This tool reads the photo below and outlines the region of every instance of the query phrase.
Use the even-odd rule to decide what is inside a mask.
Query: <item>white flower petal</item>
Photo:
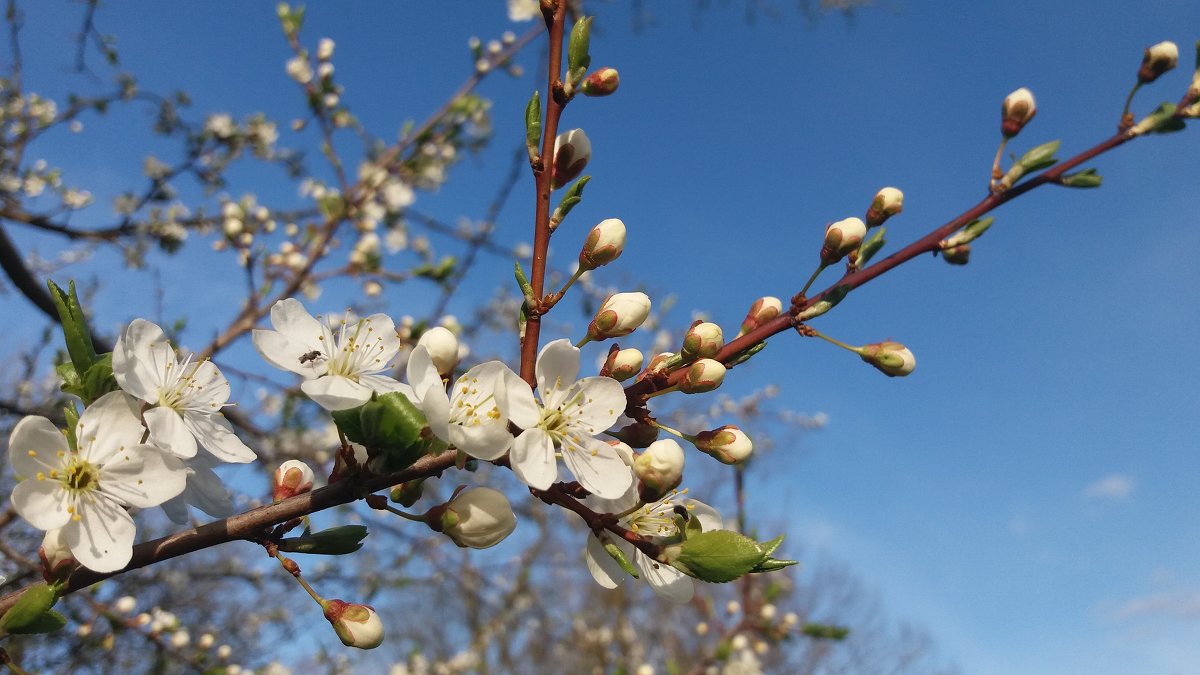
[[[288,336],[276,331],[256,329],[252,333],[253,344],[262,358],[275,367],[298,374],[310,379],[324,375],[327,369],[326,358],[300,360],[315,351],[325,355],[324,347],[319,344],[314,346],[292,339]]]
[[[587,541],[584,551],[584,556],[587,567],[593,578],[600,586],[609,589],[614,589],[623,582],[627,575],[620,565],[606,551],[603,543],[593,532],[587,536]],[[627,557],[632,555],[631,546],[626,542],[621,541],[616,544],[624,551]],[[605,532],[600,535],[612,542],[613,539],[609,533]]]
[[[616,499],[623,496],[632,482],[633,474],[613,447],[595,438],[594,437],[567,437],[562,443],[562,455],[564,462],[583,487],[597,496],[606,499]]]
[[[420,398],[423,394],[431,386],[435,385],[444,390],[444,386],[428,351],[424,346],[418,346],[413,350],[406,367],[406,374],[409,384]]]
[[[26,416],[19,421],[10,435],[9,444],[9,461],[14,471],[20,476],[27,478],[35,478],[38,472],[46,472],[59,468],[63,462],[57,453],[68,451],[69,447],[63,433],[48,418],[37,416]]]
[[[388,376],[378,375],[361,375],[359,378],[359,383],[367,387],[372,391],[382,394],[396,392],[402,393],[410,401],[415,401],[416,397],[416,393],[412,387]]]
[[[68,494],[59,481],[47,479],[43,480],[31,479],[18,483],[13,489],[11,496],[11,503],[19,515],[37,529],[50,530],[64,526],[70,521],[71,515],[68,511]]]
[[[702,502],[692,499],[687,499],[683,502],[688,508],[690,516],[698,519],[704,532],[723,529],[724,525],[723,520],[719,512],[711,506]]]
[[[66,525],[65,532],[68,546],[76,560],[86,567],[97,572],[114,572],[126,566],[132,557],[132,547],[135,536],[135,526],[129,514],[112,500],[97,493],[96,498],[80,505],[78,521],[73,520]]]
[[[523,482],[532,487],[543,490],[549,488],[558,477],[558,469],[552,439],[543,429],[531,428],[524,431],[514,442],[510,455],[510,464],[515,475]]]
[[[112,360],[113,373],[120,387],[128,393],[144,401],[157,401],[162,380],[153,367],[154,363],[149,359],[151,346],[157,342],[165,342],[165,335],[159,326],[143,319],[135,319],[126,328],[119,338],[114,348]]]
[[[440,439],[448,443],[453,443],[450,433],[450,413],[451,405],[450,400],[442,386],[440,380],[436,383],[427,383],[426,389],[418,397],[420,401],[419,406],[424,414],[432,432]]]
[[[514,442],[514,438],[503,423],[494,424],[466,426],[462,425],[453,425],[449,427],[450,438],[448,442],[472,457],[488,461],[500,458],[511,448]]]
[[[580,350],[565,339],[551,341],[541,350],[536,363],[536,379],[544,407],[548,409],[557,408],[561,403],[567,389],[576,381],[580,366]]]
[[[190,521],[190,515],[185,495],[186,489],[185,493],[168,500],[160,505],[167,517],[174,523],[180,525],[188,525]]]
[[[195,506],[205,513],[216,518],[224,518],[233,514],[234,508],[232,495],[222,482],[215,472],[207,468],[193,466],[187,478],[187,486],[181,496],[185,499],[187,503]]]
[[[596,435],[610,428],[625,410],[626,400],[622,385],[612,378],[595,376],[582,379],[569,389],[565,399],[571,402],[564,407],[569,408],[573,428],[584,428],[592,435]]]
[[[184,423],[182,416],[173,409],[164,407],[155,407],[144,412],[143,417],[150,434],[150,441],[155,445],[164,450],[184,459],[195,456],[197,449],[196,438]]]
[[[502,375],[503,381],[497,388],[496,394],[497,402],[503,417],[522,429],[529,429],[537,426],[541,419],[541,410],[535,398],[531,387],[515,373],[505,367],[505,371]]]
[[[222,415],[188,411],[183,414],[183,423],[200,444],[210,453],[221,460],[231,463],[246,463],[254,461],[256,454],[234,433],[230,424]]]
[[[302,383],[301,388],[311,399],[323,408],[330,411],[338,411],[357,407],[367,402],[373,393],[370,387],[341,376],[328,375],[312,380],[308,380]]]
[[[180,405],[185,408],[209,412],[219,412],[229,399],[230,393],[230,386],[228,381],[216,366],[210,361],[206,361],[196,366],[189,379],[188,383],[183,389]]]
[[[177,458],[149,445],[139,445],[127,448],[125,452],[113,457],[101,467],[100,480],[100,491],[123,504],[141,508],[157,506],[182,492],[186,483],[186,473],[183,463]]]
[[[671,566],[653,560],[640,551],[635,552],[634,561],[644,577],[656,594],[670,601],[677,603],[684,603],[690,601],[694,594],[694,585],[693,580]]]
[[[76,429],[76,434],[80,455],[86,460],[100,464],[123,447],[139,444],[145,431],[140,420],[134,412],[133,399],[120,390],[106,394],[87,407],[81,416]]]

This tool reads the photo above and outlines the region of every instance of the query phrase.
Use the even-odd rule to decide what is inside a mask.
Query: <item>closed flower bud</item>
[[[330,622],[338,636],[344,645],[361,649],[373,649],[382,643],[384,636],[384,626],[378,615],[371,606],[354,603],[347,603],[341,600],[335,599],[323,602],[324,615]]]
[[[1007,95],[1002,104],[1002,116],[1001,131],[1005,138],[1011,138],[1016,136],[1028,122],[1032,120],[1037,111],[1036,104],[1033,94],[1029,89],[1022,87]]]
[[[273,478],[272,498],[276,503],[288,498],[311,491],[313,487],[314,474],[311,468],[301,460],[289,460],[284,462],[276,469]]]
[[[580,87],[581,92],[586,96],[594,97],[607,96],[615,92],[619,85],[619,74],[616,69],[609,67],[604,67],[593,72],[585,78]]]
[[[426,516],[427,522],[431,528],[448,536],[461,548],[485,549],[498,544],[516,528],[516,520],[509,501],[501,492],[484,486],[461,491],[449,502],[433,509]]]
[[[573,129],[557,136],[555,141],[553,166],[551,168],[551,188],[557,189],[579,176],[590,159],[591,151],[590,141],[582,129]]]
[[[579,255],[578,261],[581,269],[586,270],[592,270],[611,262],[621,255],[625,244],[626,234],[626,227],[620,219],[610,218],[601,222],[591,230]]]
[[[1176,67],[1178,62],[1178,47],[1174,42],[1164,41],[1147,48],[1144,54],[1143,61],[1138,73],[1138,81],[1143,84],[1152,82],[1164,73]]]
[[[904,194],[899,189],[892,187],[885,187],[876,194],[866,214],[866,223],[868,227],[875,227],[883,224],[886,220],[902,211]]]
[[[588,337],[592,340],[601,340],[628,335],[641,326],[648,316],[652,303],[646,294],[639,292],[615,293],[607,298],[589,326]]]
[[[680,484],[682,479],[685,457],[682,447],[674,439],[664,439],[655,442],[634,458],[632,468],[639,481],[638,489],[640,498],[645,502],[653,502],[660,499]]]
[[[727,425],[714,430],[701,432],[695,436],[694,443],[698,449],[725,464],[736,464],[744,461],[750,456],[753,450],[753,443],[746,434],[736,426]]]
[[[914,371],[916,363],[915,358],[911,351],[899,343],[891,341],[882,342],[866,345],[860,349],[860,355],[862,359],[890,377],[905,376]]]
[[[722,330],[718,324],[707,322],[701,322],[690,328],[684,339],[680,354],[688,361],[700,358],[710,358],[716,355],[724,345]]]
[[[965,265],[968,263],[971,250],[971,244],[962,244],[945,248],[941,251],[943,258],[947,263],[954,265]]]
[[[739,336],[750,332],[769,321],[779,316],[782,312],[782,303],[778,297],[764,296],[754,302],[748,312],[741,326]]]
[[[860,218],[852,217],[827,225],[823,246],[820,255],[822,264],[827,265],[833,264],[852,251],[858,248],[866,234],[866,225]]]
[[[712,359],[700,359],[687,368],[684,379],[679,383],[679,388],[683,393],[690,394],[702,393],[714,390],[722,384],[727,368],[721,363]]]
[[[459,361],[459,342],[454,333],[445,327],[439,326],[425,331],[416,344],[426,348],[438,373],[444,377],[452,373]]]
[[[640,350],[633,348],[613,349],[609,354],[600,373],[621,382],[639,373],[644,366],[644,356]]]
[[[43,576],[48,583],[63,578],[78,564],[72,555],[66,540],[65,527],[47,531],[38,552],[42,567]]]

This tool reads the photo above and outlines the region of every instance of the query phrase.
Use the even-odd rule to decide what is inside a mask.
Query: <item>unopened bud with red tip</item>
[[[627,380],[640,372],[644,364],[644,356],[640,350],[633,348],[611,350],[599,374],[621,381]]]
[[[430,528],[446,535],[461,548],[485,549],[497,545],[516,528],[516,519],[509,502],[502,492],[486,487],[477,487],[459,492],[448,502],[432,509],[424,516]]]
[[[596,341],[628,335],[641,326],[648,316],[652,303],[646,294],[639,292],[627,292],[612,295],[607,298],[595,316],[588,329],[588,339]]]
[[[56,580],[64,578],[76,566],[77,562],[72,555],[66,539],[65,528],[57,528],[47,532],[38,551],[39,558],[41,562],[43,576],[48,583],[52,583]]]
[[[1014,91],[1004,98],[1002,105],[1002,117],[1001,130],[1004,137],[1009,138],[1015,137],[1034,117],[1037,111],[1035,98],[1028,88],[1023,87]]]
[[[705,393],[716,389],[721,385],[726,373],[726,368],[721,362],[711,359],[700,359],[689,366],[683,379],[679,384],[679,391],[688,394]]]
[[[865,345],[858,350],[862,359],[890,377],[905,376],[912,373],[916,365],[915,355],[901,343],[891,341]]]
[[[1138,73],[1138,82],[1142,84],[1153,82],[1161,75],[1177,66],[1178,62],[1178,48],[1176,44],[1170,41],[1163,41],[1150,47],[1145,50],[1142,64]]]
[[[425,347],[438,373],[444,377],[450,375],[459,362],[459,343],[457,338],[451,330],[442,326],[437,326],[426,331],[421,335],[417,345]]]
[[[723,332],[719,325],[709,322],[701,322],[691,327],[684,338],[680,354],[687,362],[700,358],[710,358],[716,355],[724,345]]]
[[[739,336],[743,335],[776,318],[782,313],[782,303],[780,299],[772,296],[765,296],[758,299],[753,303],[741,325]]]
[[[626,227],[620,219],[610,218],[601,222],[590,231],[579,255],[578,262],[581,270],[592,270],[611,262],[620,256],[624,248],[626,237]]]
[[[373,649],[382,643],[384,636],[384,626],[378,615],[371,606],[355,603],[349,603],[336,599],[322,601],[324,616],[329,620],[338,636],[344,645],[361,649]]]
[[[859,247],[866,235],[867,227],[861,219],[852,217],[831,224],[827,227],[823,244],[820,254],[822,264],[827,266],[835,263]]]
[[[594,97],[608,96],[616,91],[619,85],[619,73],[615,68],[605,67],[597,70],[588,75],[582,82],[580,89],[585,96]]]
[[[701,432],[692,439],[694,444],[698,449],[725,464],[736,464],[744,461],[752,454],[753,444],[747,435],[739,428],[733,425],[726,425],[714,430]]]
[[[291,497],[311,491],[313,487],[314,474],[311,468],[301,460],[289,460],[282,463],[276,470],[273,476],[272,495],[273,501],[277,503]]]
[[[555,189],[560,188],[580,175],[588,163],[591,153],[591,145],[589,139],[582,129],[573,129],[557,136],[555,141],[554,154],[554,160],[551,170],[551,187]]]
[[[866,223],[869,228],[882,225],[888,218],[902,212],[904,195],[899,189],[892,187],[884,187],[876,194],[866,214]]]
[[[684,450],[674,439],[663,439],[653,443],[634,458],[632,468],[639,481],[638,488],[639,496],[643,502],[653,502],[659,500],[681,483],[685,460]]]

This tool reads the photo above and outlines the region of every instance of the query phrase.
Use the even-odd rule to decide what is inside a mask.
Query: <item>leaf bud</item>
[[[601,373],[619,381],[624,381],[635,375],[642,370],[644,363],[644,356],[640,350],[633,348],[615,349],[611,350],[602,368]]]
[[[551,168],[551,189],[558,189],[580,175],[586,166],[591,156],[591,145],[589,139],[582,129],[572,129],[557,136],[555,140],[553,164]]]
[[[578,259],[580,268],[584,270],[592,270],[607,264],[620,256],[624,248],[626,236],[626,227],[620,219],[609,218],[596,225],[590,232],[583,246]]]
[[[1032,93],[1028,88],[1023,87],[1014,91],[1004,98],[1002,105],[1002,117],[1001,130],[1004,137],[1009,138],[1015,137],[1033,118],[1037,111],[1035,99]]]
[[[903,207],[903,192],[893,187],[884,187],[874,197],[866,215],[866,223],[869,228],[881,225],[889,218],[901,212]]]
[[[272,487],[272,500],[277,503],[291,497],[311,491],[313,487],[314,474],[311,468],[301,460],[289,460],[282,463],[276,470],[273,476]]]
[[[674,440],[670,438],[656,441],[648,446],[644,451],[634,457],[632,469],[639,480],[638,490],[641,500],[648,503],[659,500],[672,490],[679,486],[682,480],[685,457],[682,447]]]
[[[393,502],[398,503],[405,507],[412,507],[422,496],[425,479],[414,479],[392,487],[389,493],[389,499]]]
[[[859,247],[866,235],[867,226],[860,218],[852,217],[829,224],[826,231],[823,245],[820,254],[822,264],[831,265]]]
[[[459,342],[454,333],[445,327],[437,326],[424,332],[418,340],[417,346],[426,348],[433,363],[439,374],[445,377],[452,373],[459,361]]]
[[[1178,48],[1176,44],[1170,41],[1163,41],[1145,49],[1143,60],[1138,73],[1138,81],[1142,84],[1153,82],[1161,75],[1177,66],[1178,62]]]
[[[430,528],[447,535],[460,548],[486,549],[496,545],[512,533],[516,526],[516,520],[510,504],[504,494],[492,488],[477,487],[462,491],[445,504],[430,510],[426,517]]]
[[[679,360],[676,354],[669,352],[663,352],[653,357],[646,369],[646,375],[652,375],[665,374],[669,372],[672,363]]]
[[[700,358],[711,358],[717,354],[724,345],[723,332],[719,325],[709,322],[701,322],[691,327],[685,336],[680,353],[687,362]]]
[[[334,599],[323,602],[324,616],[329,620],[338,636],[344,645],[361,649],[373,649],[382,643],[384,636],[384,626],[378,615],[371,606]]]
[[[753,303],[741,325],[739,336],[746,334],[782,314],[782,303],[779,298],[771,296],[765,296],[758,299]]]
[[[698,449],[725,464],[736,464],[742,462],[750,456],[753,450],[753,443],[745,433],[734,425],[726,425],[714,430],[701,432],[695,436],[694,444]]]
[[[615,68],[605,67],[597,70],[588,75],[581,84],[580,90],[585,96],[594,97],[608,96],[616,91],[619,85],[619,73]]]
[[[684,379],[679,383],[679,390],[687,394],[705,393],[716,389],[722,384],[726,371],[726,367],[718,361],[706,358],[697,361],[687,368]]]
[[[864,345],[859,352],[862,359],[890,377],[905,376],[911,373],[915,369],[916,363],[915,357],[911,351],[898,342],[889,341]]]
[[[628,335],[641,326],[648,316],[652,303],[646,294],[638,292],[615,293],[607,298],[595,316],[588,329],[588,338],[596,341]]]

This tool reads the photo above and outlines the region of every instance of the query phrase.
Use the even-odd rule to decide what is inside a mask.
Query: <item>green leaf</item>
[[[0,619],[0,630],[16,634],[33,625],[50,610],[57,600],[57,593],[45,582],[38,582],[30,587],[18,598],[16,602]]]
[[[590,25],[593,17],[582,17],[573,24],[568,46],[568,74],[581,70],[585,71],[590,65]]]
[[[552,231],[561,223],[570,212],[582,199],[583,189],[591,179],[590,175],[580,178],[569,187],[553,213],[551,219]]]
[[[762,548],[764,556],[769,556],[777,549],[786,536],[782,534],[775,538],[760,544]]]
[[[744,351],[731,362],[731,366],[736,366],[746,362],[755,355],[763,350],[767,345],[767,341],[762,341],[757,343],[756,343]]]
[[[1023,168],[1024,172],[1027,173],[1043,168],[1047,167],[1057,162],[1054,155],[1061,145],[1061,141],[1055,140],[1038,146],[1025,153],[1016,163]]]
[[[527,306],[533,306],[536,302],[533,290],[520,262],[514,263],[514,275],[521,291]]]
[[[535,90],[526,107],[525,114],[526,144],[532,162],[538,156],[542,130],[541,123],[541,107],[539,90]]]
[[[625,554],[616,543],[605,538],[603,545],[605,550],[618,564],[626,573],[635,578],[640,578],[636,569]]]
[[[1093,168],[1089,168],[1078,172],[1062,176],[1061,180],[1061,184],[1067,187],[1080,188],[1094,188],[1100,186],[1102,182],[1102,177],[1097,174],[1097,170]]]
[[[880,226],[874,230],[870,236],[860,245],[855,266],[859,268],[863,267],[886,243],[884,236],[886,232],[886,227]]]
[[[357,408],[333,412],[335,422],[348,439],[365,446],[379,457],[381,464],[373,469],[389,472],[401,470],[409,466],[423,455],[427,446],[423,441],[423,431],[427,426],[425,416],[399,391],[375,396],[372,400]]]
[[[48,610],[31,622],[18,629],[13,629],[8,632],[15,634],[43,634],[55,632],[65,627],[67,623],[67,619],[61,614],[52,610]]]
[[[817,639],[823,639],[839,641],[844,639],[848,636],[850,629],[845,627],[833,625],[814,623],[807,623],[802,627],[801,632],[805,635]]]
[[[343,555],[355,552],[362,547],[362,541],[368,534],[368,529],[361,525],[346,525],[332,528],[298,537],[286,539],[279,542],[279,549],[288,552],[324,555]]]
[[[754,568],[750,573],[763,573],[775,571],[798,564],[798,561],[793,560],[777,559],[771,557],[767,557]]]
[[[64,291],[52,281],[48,281],[48,287],[59,315],[68,353],[77,373],[82,377],[95,362],[97,357],[87,325],[86,318],[78,299],[74,281],[69,282],[68,291]]]
[[[722,583],[732,581],[752,571],[766,556],[760,544],[754,540],[731,530],[716,530],[693,535],[680,544],[668,548],[667,556],[671,565],[688,575],[707,582]]]
[[[95,362],[87,371],[83,377],[81,398],[84,400],[85,404],[89,404],[105,394],[117,390],[119,386],[113,373],[112,362],[112,354],[108,353]]]

